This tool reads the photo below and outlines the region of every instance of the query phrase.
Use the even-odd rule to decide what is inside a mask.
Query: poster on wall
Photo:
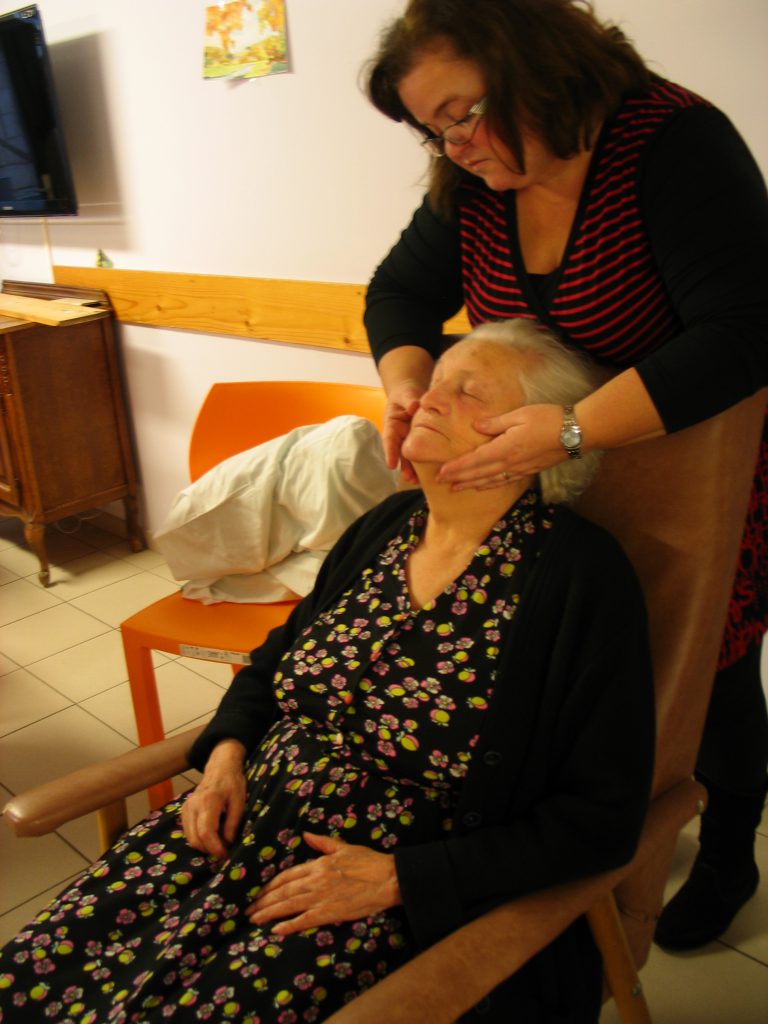
[[[206,5],[206,29],[203,70],[203,77],[207,79],[235,78],[250,79],[289,71],[285,24],[285,0],[220,0],[215,3]]]

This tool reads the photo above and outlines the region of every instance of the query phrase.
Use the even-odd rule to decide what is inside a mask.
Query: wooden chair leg
[[[102,853],[110,848],[121,834],[127,830],[127,805],[123,798],[97,811],[97,823],[100,847]]]
[[[608,895],[593,905],[587,913],[587,918],[596,943],[601,951],[606,982],[615,1001],[623,1024],[652,1024],[651,1019],[633,957],[628,944],[613,895]]]

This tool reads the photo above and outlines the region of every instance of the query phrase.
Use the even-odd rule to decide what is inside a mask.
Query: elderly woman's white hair
[[[525,404],[540,404],[573,405],[595,390],[605,380],[605,373],[578,351],[565,346],[537,322],[528,319],[517,318],[507,320],[487,322],[476,327],[465,339],[481,340],[514,349],[527,357],[519,375],[519,381],[525,397]],[[571,459],[544,470],[539,475],[542,497],[546,503],[568,503],[574,501],[588,486],[597,468],[601,453],[593,451],[578,459]]]

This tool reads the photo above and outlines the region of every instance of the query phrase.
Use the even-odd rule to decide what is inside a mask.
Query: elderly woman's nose
[[[445,387],[439,384],[432,383],[422,395],[420,401],[421,407],[426,410],[438,410],[445,407],[447,395]]]

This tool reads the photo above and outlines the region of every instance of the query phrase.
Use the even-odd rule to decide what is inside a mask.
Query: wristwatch
[[[573,459],[578,459],[582,457],[580,447],[582,440],[582,432],[575,418],[574,413],[573,406],[569,405],[564,407],[564,419],[560,434],[560,440],[569,457]]]

